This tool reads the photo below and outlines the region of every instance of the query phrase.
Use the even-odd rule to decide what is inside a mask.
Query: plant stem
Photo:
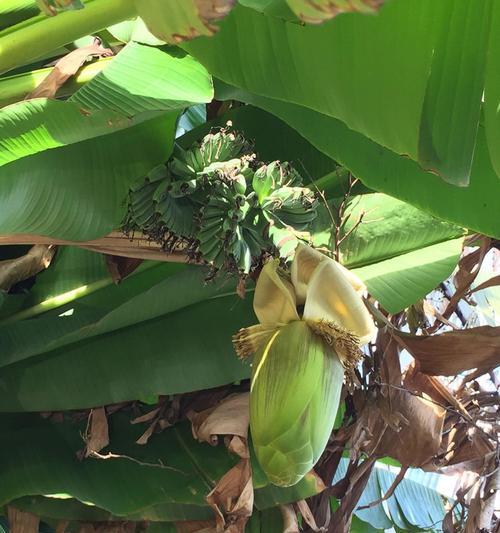
[[[94,0],[86,4],[84,9],[64,12],[52,17],[39,16],[29,19],[7,29],[0,33],[0,75],[16,67],[27,64],[55,49],[84,36],[97,32],[111,25],[136,16],[134,0]]]

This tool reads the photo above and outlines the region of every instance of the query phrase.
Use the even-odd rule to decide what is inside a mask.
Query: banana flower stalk
[[[257,282],[253,305],[260,324],[239,330],[233,339],[237,354],[241,357],[255,355],[252,367],[250,399],[250,425],[252,441],[257,460],[272,483],[281,486],[292,486],[314,467],[326,446],[336,418],[345,371],[352,372],[362,354],[360,347],[369,341],[375,331],[374,323],[361,298],[366,287],[356,276],[332,259],[308,246],[300,244],[297,248],[290,275],[283,271],[276,260],[265,263]]]

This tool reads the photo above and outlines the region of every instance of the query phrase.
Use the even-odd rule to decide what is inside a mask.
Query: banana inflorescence
[[[142,180],[130,189],[127,215],[122,228],[128,234],[139,231],[163,245],[167,252],[181,245],[192,258],[210,263],[215,271],[223,268],[245,275],[254,267],[260,264],[262,257],[269,254],[286,258],[292,255],[300,238],[308,240],[307,227],[316,217],[318,201],[314,192],[303,186],[301,177],[290,164],[277,161],[266,164],[258,162],[250,144],[243,136],[228,129],[222,129],[205,136],[202,140],[186,150],[177,145],[169,161],[155,168]]]
[[[254,296],[254,308],[259,324],[240,330],[232,339],[239,357],[254,355],[250,396],[250,425],[252,442],[258,461],[272,483],[282,486],[293,485],[312,469],[325,449],[332,430],[338,408],[345,371],[351,374],[361,355],[360,346],[369,341],[374,332],[374,324],[361,298],[361,293],[367,289],[356,276],[328,257],[301,243],[295,253],[290,274],[280,268],[276,260],[265,264],[258,279]]]

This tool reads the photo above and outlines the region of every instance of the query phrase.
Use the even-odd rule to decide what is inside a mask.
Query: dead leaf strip
[[[297,516],[291,504],[284,505],[279,506],[282,517],[283,523],[283,533],[299,533],[299,528]]]
[[[0,289],[4,290],[8,290],[14,285],[37,274],[49,266],[56,252],[56,247],[53,245],[45,245],[39,244],[32,247],[27,254],[17,258],[3,261],[0,262]]]
[[[133,457],[121,454],[117,454],[109,452],[105,455],[97,452],[93,452],[88,456],[97,459],[106,460],[119,459],[123,459],[131,461],[141,466],[151,467],[156,468],[170,470],[180,473],[187,476],[188,474],[180,469],[163,464],[160,460],[156,463],[143,462]]]
[[[101,40],[95,37],[92,44],[75,50],[58,60],[53,69],[32,92],[27,95],[25,99],[39,98],[40,97],[51,98],[55,96],[57,91],[71,76],[75,75],[81,66],[86,62],[89,57],[104,57],[113,55],[112,49],[102,47]]]
[[[180,521],[175,523],[177,533],[217,533],[216,527],[214,521]]]
[[[409,467],[407,466],[402,466],[400,470],[395,478],[393,482],[385,494],[380,498],[365,505],[357,507],[358,511],[374,507],[385,501],[391,497],[394,493],[396,489],[403,479]]]
[[[133,236],[133,240],[129,237],[119,232],[112,232],[107,236],[97,239],[89,241],[71,241],[36,235],[22,234],[4,235],[0,235],[0,245],[24,244],[67,245],[80,247],[91,251],[125,257],[171,262],[184,263],[188,263],[188,257],[184,252],[183,247],[168,253],[163,251],[161,244],[152,241],[143,235],[138,233]]]
[[[425,336],[405,335],[393,328],[392,333],[397,339],[401,346],[409,351],[419,364],[419,370],[425,374],[451,376],[467,370],[476,369],[486,371],[500,365],[500,327],[482,326],[478,327],[442,333],[437,335]]]
[[[459,302],[469,290],[471,285],[474,281],[479,273],[483,261],[491,246],[491,239],[487,237],[481,237],[479,241],[479,248],[466,255],[462,256],[458,264],[458,270],[454,277],[454,282],[456,289],[454,294],[450,297],[449,302],[445,309],[441,313],[444,318],[449,319],[456,309]],[[429,331],[434,332],[440,324],[435,324]]]
[[[454,331],[433,335],[414,335],[398,330],[390,322],[369,300],[365,300],[366,305],[378,323],[386,326],[402,348],[406,349],[419,362],[419,370],[425,374],[434,375],[453,376],[467,370],[475,369],[487,371],[500,365],[500,327],[484,326]]]
[[[467,297],[478,291],[491,287],[495,286],[500,285],[500,275],[491,278],[485,281],[476,287],[470,290],[465,296]]]
[[[7,516],[9,524],[10,533],[38,533],[40,518],[32,513],[26,512],[9,505],[7,508]]]
[[[192,411],[187,415],[192,424],[193,435],[197,440],[207,442],[213,445],[217,443],[217,435],[235,435],[246,439],[248,434],[249,418],[249,393],[242,393],[229,396],[223,400],[216,406],[207,410],[197,413]]]
[[[323,530],[323,528],[319,528],[309,506],[305,500],[299,500],[295,504],[301,514],[303,519],[308,525],[313,532],[319,532]]]
[[[85,434],[86,446],[84,456],[87,457],[99,452],[104,448],[109,445],[109,440],[108,423],[105,409],[104,407],[100,407],[91,410],[89,420],[89,428],[86,435]]]
[[[236,533],[245,532],[245,525],[252,513],[254,497],[254,493],[252,479],[252,471],[249,459],[241,459],[239,463],[228,471],[218,482],[215,488],[207,495],[206,500],[215,513],[217,527],[217,531]]]
[[[254,496],[250,458],[247,439],[249,422],[249,392],[229,395],[213,407],[200,412],[190,411],[187,415],[192,425],[193,436],[198,440],[213,445],[218,444],[218,435],[224,435],[226,444],[229,450],[241,457],[240,462],[232,468],[219,480],[214,488],[206,497],[207,502],[214,511],[215,515],[217,532],[232,533],[244,533],[245,525],[252,513]]]

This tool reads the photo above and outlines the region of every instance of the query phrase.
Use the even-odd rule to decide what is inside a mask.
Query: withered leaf
[[[179,522],[175,522],[175,525],[177,533],[217,533],[216,524],[212,521],[181,521]]]
[[[451,376],[470,369],[487,370],[494,368],[500,364],[500,327],[481,326],[475,328],[446,332],[441,334],[428,336],[421,336],[402,334],[396,330],[392,332],[402,347],[406,348],[419,363],[419,370],[425,374]]]
[[[88,457],[95,453],[98,453],[109,444],[109,440],[108,423],[104,406],[98,408],[92,409],[90,416],[90,427],[86,439],[86,444],[85,457]]]
[[[280,505],[280,510],[282,515],[283,523],[283,533],[299,533],[299,528],[297,516],[294,510],[292,505],[287,504],[285,505]]]
[[[243,533],[245,529],[245,524],[252,513],[254,494],[252,480],[252,471],[249,459],[241,459],[239,463],[229,470],[218,482],[214,489],[207,495],[206,499],[208,503],[214,510],[216,518],[217,530],[229,533]]]
[[[296,505],[301,514],[303,519],[309,526],[312,531],[317,532],[321,530],[317,525],[313,514],[309,506],[305,500],[299,500]]]
[[[143,263],[143,259],[104,254],[107,268],[115,285],[119,283],[138,268]]]
[[[95,38],[93,44],[74,50],[56,62],[53,70],[47,76],[25,99],[28,99],[41,97],[50,98],[54,97],[57,91],[71,76],[75,75],[78,70],[84,63],[88,57],[100,57],[113,55],[112,50],[102,47],[100,39]]]
[[[7,508],[7,516],[9,524],[10,533],[38,533],[40,520],[38,516],[28,512],[22,511],[10,505]]]
[[[4,290],[8,290],[14,285],[19,282],[29,278],[37,274],[49,266],[53,258],[56,251],[56,246],[52,245],[37,244],[30,249],[28,253],[18,258],[2,261],[0,261],[0,289]]]
[[[419,467],[428,462],[438,451],[440,447],[445,413],[445,409],[432,402],[430,398],[416,396],[404,390],[392,390],[388,398],[380,395],[374,400],[366,402],[353,433],[352,442],[353,449],[364,451],[370,456],[380,457],[389,456],[399,461],[402,465]]]
[[[384,0],[357,0],[353,1],[337,0],[289,0],[288,4],[297,17],[301,20],[309,23],[318,24],[330,19],[340,14],[350,12],[373,13],[383,5]]]
[[[198,413],[192,412],[187,414],[192,424],[193,436],[200,441],[204,441],[213,444],[217,444],[217,435],[234,435],[247,439],[249,420],[249,393],[242,393],[230,396],[221,401],[217,406]]]
[[[167,20],[160,18],[145,17],[145,21],[150,31],[158,38],[168,43],[176,44],[188,39],[192,39],[201,35],[211,36],[219,29],[212,23],[219,20],[226,16],[232,8],[236,0],[184,0],[181,2],[169,2],[169,16]],[[138,8],[138,14],[141,15],[140,2]]]

